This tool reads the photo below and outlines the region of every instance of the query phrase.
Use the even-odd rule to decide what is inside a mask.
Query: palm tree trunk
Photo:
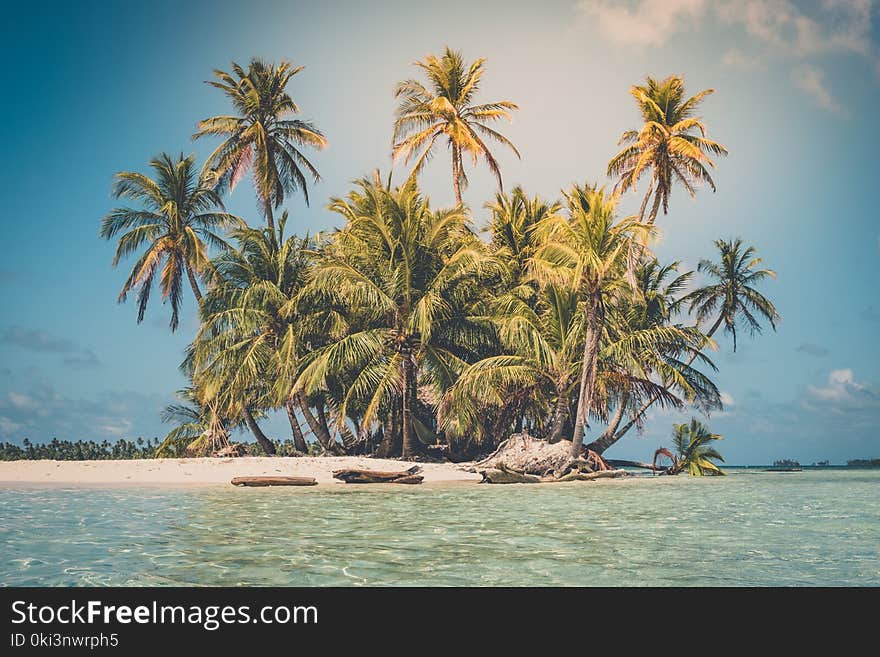
[[[453,145],[452,154],[452,166],[453,186],[456,202],[458,205],[462,205],[462,201],[460,181],[460,169],[461,165],[460,156],[460,150],[457,146]]]
[[[264,199],[264,211],[269,229],[270,229],[272,238],[274,240],[276,235],[275,228],[273,209],[271,200],[267,198],[268,199]]]
[[[648,202],[651,196],[654,189],[654,179],[652,178],[651,182],[642,202],[640,209],[639,218],[640,222],[644,222],[645,213],[646,211]]]
[[[200,306],[202,298],[202,294],[199,288],[193,271],[190,265],[186,263],[185,268],[189,282],[197,302]]]
[[[619,403],[614,415],[605,430],[598,439],[588,445],[587,449],[601,454],[616,441],[615,432],[616,432],[624,414],[629,398],[629,393],[624,393],[619,401]]]
[[[555,443],[561,440],[564,429],[565,421],[568,414],[569,400],[569,396],[564,389],[557,389],[557,400],[550,432],[548,438],[548,443]]]
[[[661,187],[659,184],[655,190],[654,196],[654,200],[647,224],[653,225],[659,212],[660,207],[662,199],[661,191]]]
[[[584,427],[586,426],[594,390],[596,375],[599,337],[601,332],[598,293],[591,293],[587,300],[586,317],[586,336],[576,420],[572,439],[571,454],[572,458],[579,458],[582,449],[584,434]]]
[[[403,384],[402,403],[401,407],[402,413],[403,459],[410,459],[421,453],[420,444],[413,427],[411,407],[413,388],[412,382],[413,374],[413,366],[410,354],[405,354],[402,365],[403,369]]]
[[[297,450],[305,454],[308,450],[308,448],[298,420],[295,415],[295,408],[292,400],[285,402],[285,406],[293,435],[294,445]]]
[[[614,436],[602,450],[595,449],[599,454],[622,438],[634,424],[636,424],[643,414],[659,399],[659,395],[655,394],[641,406],[633,416]],[[706,335],[710,339],[720,326],[723,319],[720,315]],[[701,351],[695,351],[686,363],[686,367],[690,367]]]
[[[324,450],[333,453],[338,453],[338,450],[329,432],[318,420],[312,413],[307,401],[302,393],[299,393],[297,401],[299,402],[300,408],[312,432]]]
[[[245,405],[243,413],[247,424],[258,443],[267,455],[276,455],[276,450],[274,445],[263,432],[260,428],[252,414],[251,410]]]

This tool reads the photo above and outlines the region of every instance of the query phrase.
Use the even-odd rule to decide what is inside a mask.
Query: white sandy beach
[[[332,478],[332,471],[346,468],[397,471],[411,467],[411,463],[394,460],[345,456],[341,457],[314,457],[282,458],[270,457],[157,459],[81,461],[28,460],[0,462],[0,486],[14,484],[73,485],[230,485],[231,478],[241,476],[312,476],[321,485],[347,485]],[[425,483],[479,482],[482,476],[463,470],[463,464],[440,463],[421,463]]]

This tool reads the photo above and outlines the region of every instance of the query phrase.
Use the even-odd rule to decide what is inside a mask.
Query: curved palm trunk
[[[564,388],[557,390],[557,403],[555,408],[550,432],[548,438],[548,442],[555,443],[562,439],[565,424],[569,411],[569,397]]]
[[[337,453],[338,449],[335,443],[326,427],[322,425],[312,412],[305,397],[300,393],[297,397],[302,413],[310,429],[324,450],[333,453]]]
[[[461,187],[460,183],[461,169],[462,164],[461,159],[460,150],[457,146],[453,145],[452,154],[452,166],[453,186],[456,202],[458,205],[462,205]]]
[[[598,294],[593,293],[587,298],[586,317],[586,336],[576,420],[572,439],[571,454],[572,458],[578,458],[582,450],[585,426],[586,426],[595,385],[598,353],[599,336],[601,331]]]
[[[285,405],[294,440],[294,445],[297,450],[303,453],[307,453],[308,448],[298,420],[295,415],[295,408],[292,400],[289,400]]]
[[[600,454],[609,447],[621,439],[653,404],[659,399],[659,395],[654,395],[644,403],[627,423],[609,440],[602,450],[594,449]],[[720,315],[707,334],[707,338],[711,338],[720,326],[723,318]],[[691,365],[697,357],[700,351],[694,352],[686,363],[687,368]]]
[[[606,428],[599,438],[588,445],[587,449],[596,452],[600,455],[617,440],[615,434],[622,419],[630,396],[625,392],[619,403],[614,415]]]
[[[198,305],[200,305],[202,298],[202,294],[197,283],[194,273],[190,265],[186,263],[185,268],[189,282]]]
[[[402,417],[403,458],[408,459],[415,457],[421,452],[421,444],[415,433],[413,426],[411,405],[414,395],[413,366],[412,359],[410,354],[405,354],[403,361],[403,382],[402,405],[401,404]]]
[[[659,212],[660,207],[662,199],[661,189],[661,185],[658,184],[654,194],[654,200],[650,214],[647,222],[649,225],[653,225]]]
[[[274,444],[263,432],[254,418],[250,409],[245,405],[243,413],[247,424],[256,439],[266,454],[271,455],[276,455],[276,450]]]

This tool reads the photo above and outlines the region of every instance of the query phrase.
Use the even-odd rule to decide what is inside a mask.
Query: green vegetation
[[[855,459],[847,461],[847,466],[852,467],[863,468],[868,467],[872,468],[876,467],[880,467],[880,459]]]
[[[41,459],[77,461],[82,460],[143,459],[154,457],[159,442],[155,439],[146,440],[139,438],[133,441],[122,439],[112,443],[106,440],[99,443],[94,441],[60,441],[56,438],[44,444],[34,444],[26,437],[21,446],[10,443],[0,443],[0,460],[6,461],[19,460],[37,460]]]
[[[480,102],[477,97],[486,61],[467,64],[460,53],[448,50],[417,63],[428,83],[408,79],[396,87],[397,108],[391,137],[393,157],[413,166],[399,186],[375,171],[327,206],[343,220],[337,231],[312,237],[287,234],[288,213],[274,219],[288,196],[320,178],[302,148],[324,149],[326,137],[311,123],[290,118],[300,110],[286,89],[303,67],[254,61],[246,68],[235,64],[210,83],[225,93],[236,113],[201,120],[195,138],[223,138],[196,176],[191,158],[155,160],[156,181],[129,172],[117,175],[116,193],[144,204],[145,210],[116,209],[105,218],[100,235],[108,239],[123,231],[115,261],[147,245],[122,292],[139,285],[138,320],[142,319],[159,259],[166,258],[160,286],[172,305],[172,328],[176,327],[182,272],[189,276],[202,322],[181,367],[191,380],[180,405],[167,408],[165,420],[178,423],[158,449],[164,455],[206,454],[228,443],[231,430],[247,425],[264,454],[371,454],[414,459],[430,451],[459,461],[489,452],[515,431],[553,442],[569,440],[571,458],[579,457],[589,432],[589,450],[602,454],[634,426],[641,427],[651,405],[708,412],[722,407],[719,392],[709,375],[716,369],[706,354],[719,327],[736,337],[738,326],[757,333],[765,320],[774,330],[780,315],[754,285],[774,275],[742,240],[717,240],[718,260],[701,260],[698,272],[710,280],[704,284],[675,262],[662,264],[651,251],[660,207],[667,214],[674,183],[693,195],[701,182],[715,190],[710,156],[726,155],[726,147],[712,140],[696,111],[711,89],[688,98],[678,76],[632,88],[644,127],[623,134],[624,149],[610,160],[607,173],[617,180],[612,191],[595,182],[568,187],[558,200],[532,197],[519,185],[507,194],[501,188],[501,169],[486,141],[517,149],[490,125],[518,108],[512,101]],[[717,473],[719,456],[709,443],[720,438],[694,420],[675,427],[676,463],[693,474]],[[455,207],[435,208],[419,186],[419,177],[440,143],[450,149]],[[485,206],[488,222],[463,202],[466,154],[476,165],[481,158],[497,178],[499,193]],[[222,211],[221,196],[251,172],[265,228],[253,228]],[[272,442],[258,425],[267,412],[283,409],[289,418],[292,439]],[[651,179],[636,216],[620,213],[621,199],[644,175]],[[478,225],[486,225],[487,240],[477,233]]]

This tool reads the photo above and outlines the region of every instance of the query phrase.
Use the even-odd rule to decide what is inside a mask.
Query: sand
[[[230,485],[231,478],[239,476],[312,476],[322,485],[354,487],[332,478],[332,470],[351,468],[393,471],[405,470],[414,464],[395,460],[343,456],[339,457],[307,457],[291,458],[245,457],[232,459],[204,458],[82,461],[26,460],[0,462],[0,486],[21,484],[34,485],[65,485],[88,486],[123,485],[129,486],[144,485],[174,486],[181,485]],[[463,470],[464,464],[424,463],[422,473],[425,484],[446,483],[480,482],[481,475]]]

